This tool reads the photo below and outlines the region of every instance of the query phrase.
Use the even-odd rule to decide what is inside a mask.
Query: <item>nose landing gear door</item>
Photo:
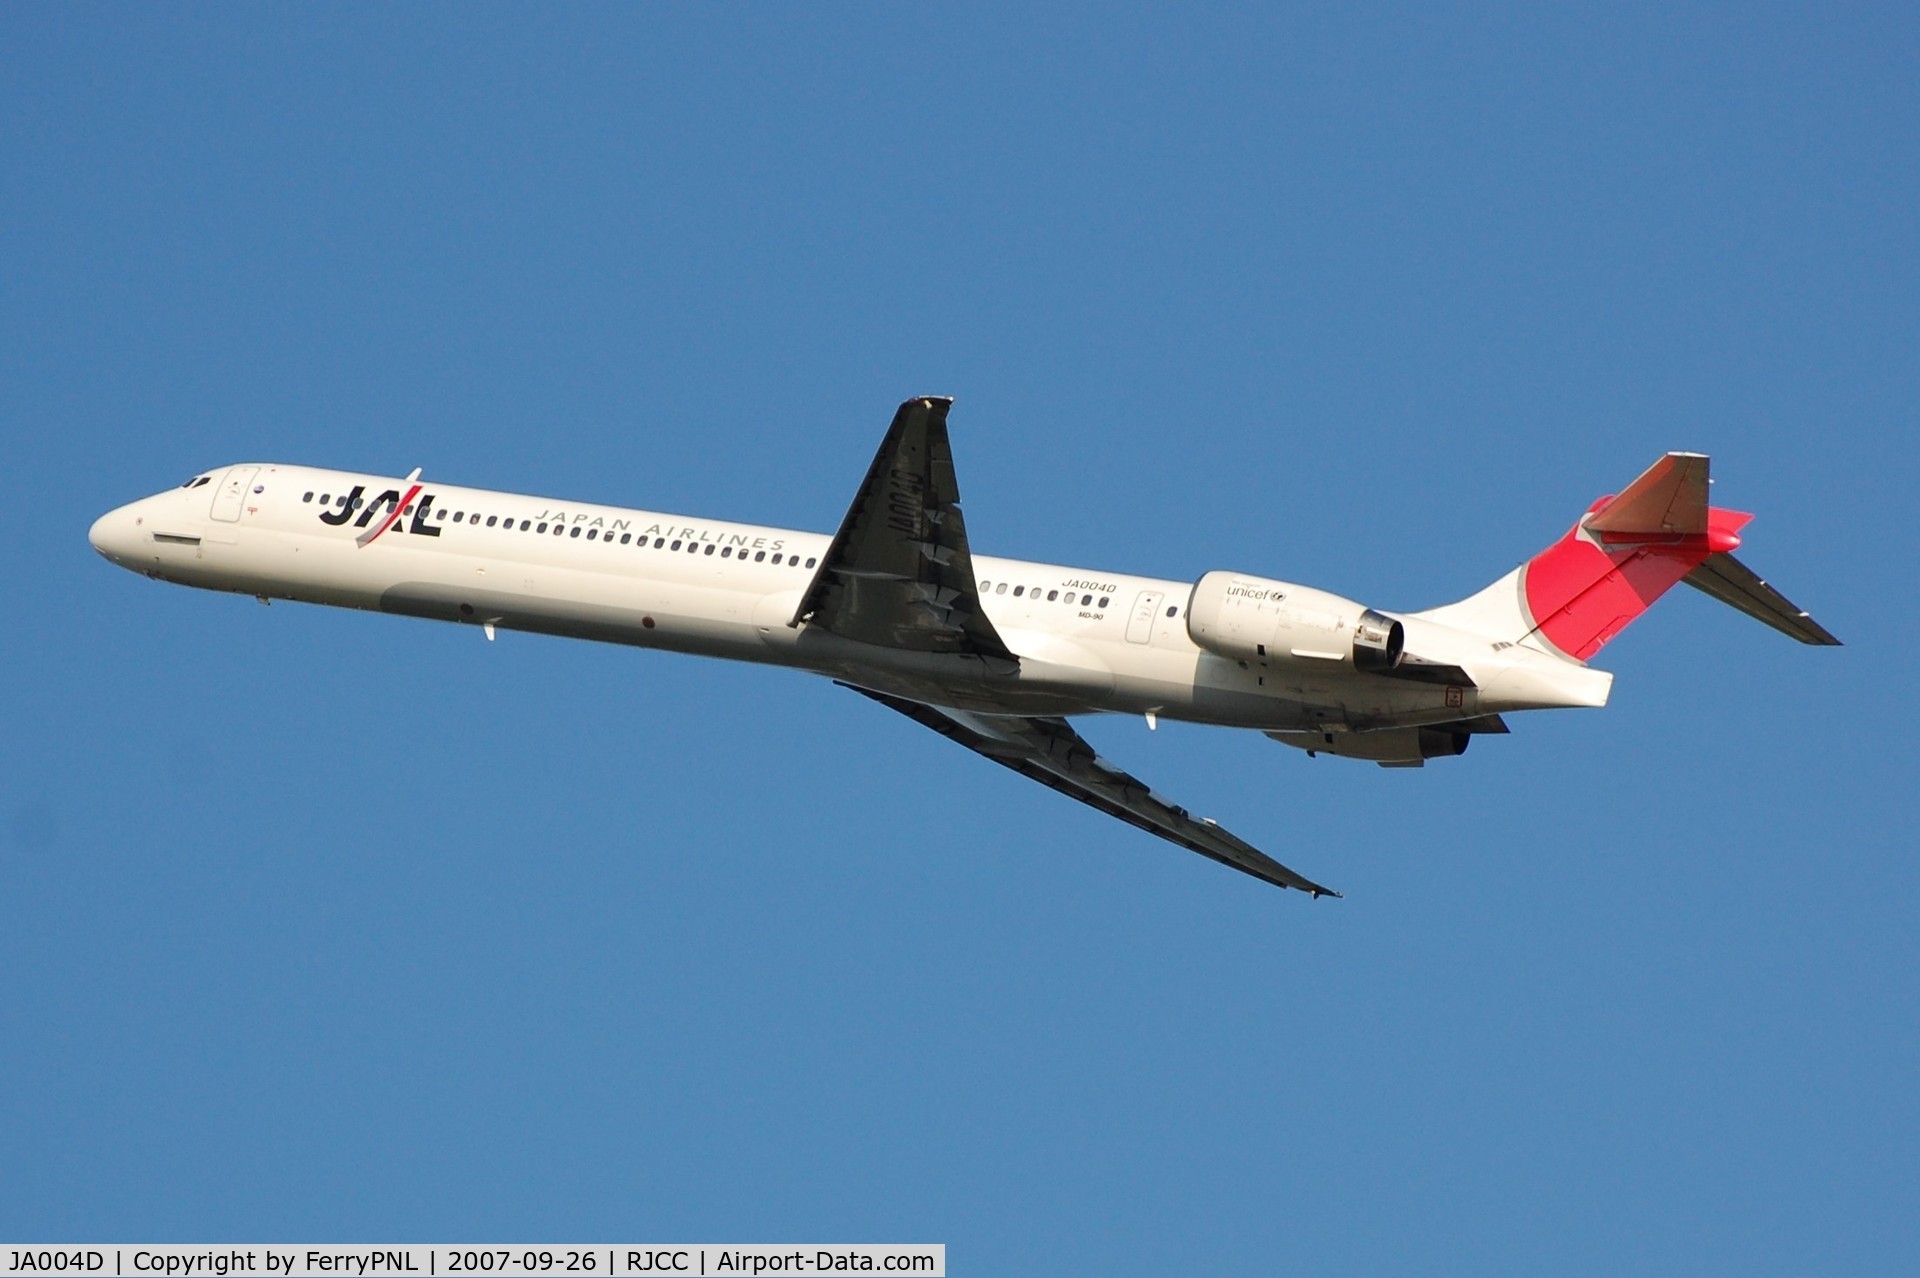
[[[1161,592],[1147,591],[1139,594],[1129,620],[1126,635],[1129,642],[1143,644],[1150,642],[1154,623],[1164,596]]]
[[[237,522],[240,518],[247,493],[258,471],[259,467],[236,466],[231,469],[215,490],[210,514],[213,519],[225,522]]]

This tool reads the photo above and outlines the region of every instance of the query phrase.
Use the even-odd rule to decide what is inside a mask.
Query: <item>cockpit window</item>
[[[206,475],[193,477],[179,486],[184,489],[189,489],[198,487],[204,485],[209,482],[211,477]]]

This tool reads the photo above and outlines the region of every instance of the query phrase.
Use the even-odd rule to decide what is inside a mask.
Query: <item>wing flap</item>
[[[1064,719],[983,715],[911,701],[850,684],[843,684],[999,764],[1144,831],[1276,886],[1307,892],[1314,897],[1340,894],[1305,878],[1209,820],[1192,818],[1184,809],[1161,798],[1137,778],[1105,761]]]

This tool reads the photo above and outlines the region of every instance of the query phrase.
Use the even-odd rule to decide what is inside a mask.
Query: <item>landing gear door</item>
[[[226,522],[239,522],[247,494],[258,472],[259,467],[236,466],[231,469],[215,490],[211,510],[211,518]]]
[[[1161,592],[1147,591],[1139,594],[1131,614],[1126,634],[1129,642],[1143,644],[1150,643],[1154,623],[1164,597]]]

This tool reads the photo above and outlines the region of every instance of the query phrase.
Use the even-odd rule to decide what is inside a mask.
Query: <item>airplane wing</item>
[[[1017,661],[982,611],[969,551],[946,426],[950,398],[922,397],[902,403],[863,483],[789,624],[797,627],[803,622],[851,639],[912,651],[980,656]]]
[[[983,715],[910,701],[849,684],[842,684],[891,708],[998,763],[1147,832],[1277,886],[1304,891],[1315,897],[1341,895],[1294,872],[1212,822],[1196,818],[1150,791],[1146,785],[1098,756],[1064,719]]]

